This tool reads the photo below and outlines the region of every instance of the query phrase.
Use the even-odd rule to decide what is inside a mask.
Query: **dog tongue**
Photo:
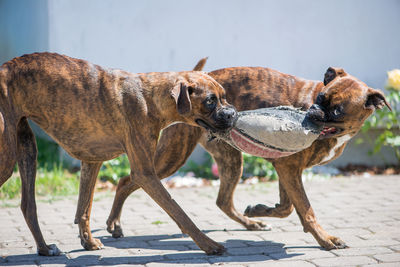
[[[260,157],[273,159],[271,158],[278,158],[288,156],[297,152],[287,152],[281,151],[274,149],[258,144],[242,134],[238,131],[236,129],[232,129],[231,133],[230,131],[230,136],[235,145],[242,151],[249,154]]]

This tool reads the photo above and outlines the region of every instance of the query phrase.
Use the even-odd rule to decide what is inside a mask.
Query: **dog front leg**
[[[37,150],[35,138],[26,118],[22,118],[18,125],[17,132],[17,148],[18,152],[17,154],[18,164],[22,185],[22,190],[21,209],[22,211],[28,226],[34,237],[37,247],[38,254],[45,256],[55,256],[60,254],[60,251],[55,244],[47,245],[46,244],[40,229],[37,216],[37,212],[35,198],[35,184],[36,168]]]
[[[313,210],[305,192],[301,175],[303,170],[294,165],[290,165],[283,161],[280,163],[275,163],[279,175],[280,183],[293,203],[302,224],[304,232],[310,232],[322,247],[328,250],[332,249],[347,248],[346,244],[339,238],[328,234],[318,223]]]
[[[177,171],[186,161],[196,146],[199,139],[203,132],[201,128],[179,123],[170,126],[163,130],[160,138],[158,142],[154,161],[157,175],[160,180],[171,175]],[[123,205],[128,196],[140,187],[133,181],[131,182],[130,176],[126,176],[121,178],[118,184],[111,211],[106,223],[107,223],[107,231],[115,238],[122,237],[123,233],[120,221],[121,214]]]
[[[103,248],[103,245],[100,240],[92,237],[90,227],[90,216],[96,180],[99,171],[102,164],[102,162],[90,163],[82,161],[81,166],[81,172],[79,194],[76,216],[75,217],[75,224],[78,224],[79,229],[79,233],[81,241],[81,245],[87,250],[97,250]]]
[[[153,161],[156,148],[156,140],[148,140],[149,133],[141,133],[138,131],[133,131],[130,135],[130,139],[125,144],[132,171],[131,172],[131,180],[138,184],[176,223],[183,233],[188,234],[201,249],[210,255],[223,253],[224,247],[211,239],[201,232],[182,209],[171,197],[160,181],[155,172]]]
[[[201,232],[191,220],[177,203],[172,199],[170,195],[163,186],[155,174],[149,173],[143,173],[136,175],[136,172],[133,178],[143,189],[160,207],[166,211],[171,218],[175,221],[183,233],[185,233],[189,235],[199,247],[209,255],[222,254],[224,250],[224,247],[211,239]]]

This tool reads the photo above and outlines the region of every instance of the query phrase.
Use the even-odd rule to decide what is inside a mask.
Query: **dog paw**
[[[112,234],[112,237],[116,238],[120,238],[124,236],[122,228],[120,224],[119,223],[107,221],[107,231]]]
[[[51,245],[46,245],[46,247],[42,248],[38,248],[38,255],[45,256],[57,256],[61,254],[62,253],[55,244],[49,244]]]
[[[124,235],[121,227],[120,226],[116,226],[112,232],[112,237],[116,238],[120,238],[125,236]]]
[[[81,239],[81,245],[87,250],[99,250],[103,248],[104,248],[104,246],[100,240],[95,238],[93,238],[89,240]]]
[[[322,243],[325,243],[322,245],[326,250],[339,249],[343,249],[348,248],[344,241],[337,237],[331,236],[330,237]]]
[[[207,255],[222,255],[226,250],[224,246],[215,242],[215,244],[211,247],[206,250],[204,250]]]
[[[263,216],[267,216],[268,214],[272,209],[272,208],[262,204],[258,204],[254,206],[248,205],[244,212],[244,214],[245,216],[250,217]]]
[[[272,230],[272,228],[271,226],[266,224],[261,221],[253,220],[249,220],[249,221],[245,226],[247,230],[256,231],[264,230],[262,231],[268,231]]]

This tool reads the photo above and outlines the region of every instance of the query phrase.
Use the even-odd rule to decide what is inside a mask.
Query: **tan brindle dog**
[[[157,146],[157,152],[155,157],[156,167],[156,172],[160,178],[166,177],[172,174],[182,166],[195,147],[198,142],[212,155],[218,165],[221,183],[217,201],[217,205],[231,218],[250,230],[262,229],[265,225],[259,221],[249,219],[248,217],[288,217],[295,208],[300,218],[305,232],[310,232],[324,249],[345,248],[345,243],[339,238],[328,234],[317,222],[316,218],[303,186],[301,177],[303,170],[312,166],[325,164],[337,158],[343,151],[347,143],[360,129],[365,120],[369,117],[376,108],[382,108],[386,105],[390,108],[384,96],[380,91],[370,88],[364,83],[338,68],[329,68],[326,73],[323,82],[307,80],[266,68],[248,67],[237,67],[217,70],[208,73],[225,88],[228,102],[233,104],[239,111],[284,105],[293,106],[305,110],[311,108],[309,112],[316,122],[323,124],[325,127],[319,139],[314,142],[309,148],[287,157],[271,160],[279,176],[280,203],[272,207],[261,204],[247,207],[244,215],[236,210],[233,203],[233,193],[242,173],[243,160],[240,152],[224,142],[216,140],[208,141],[207,132],[201,129],[182,124],[173,125],[164,130]],[[115,237],[123,236],[120,220],[122,206],[127,196],[138,188],[136,184],[128,183],[129,177],[124,177],[119,182],[112,209],[107,222],[108,230]],[[204,59],[200,65],[204,65]]]
[[[175,72],[134,74],[119,70],[109,70],[85,61],[51,53],[36,53],[16,58],[3,64],[0,69],[0,187],[11,175],[17,160],[22,183],[22,193],[21,208],[27,223],[35,239],[39,255],[56,255],[60,253],[55,245],[46,245],[38,224],[34,191],[37,149],[34,136],[28,124],[28,118],[34,121],[72,156],[82,161],[79,198],[75,222],[79,224],[81,242],[84,248],[90,250],[102,248],[102,244],[99,240],[92,237],[89,225],[90,214],[95,183],[102,162],[127,153],[131,167],[131,180],[142,187],[173,219],[184,232],[191,236],[198,246],[208,254],[220,254],[225,248],[209,238],[201,232],[162,186],[155,172],[154,157],[160,130],[175,122],[183,122],[195,126],[202,125],[217,131],[231,128],[237,117],[235,109],[226,103],[224,88],[204,72]]]

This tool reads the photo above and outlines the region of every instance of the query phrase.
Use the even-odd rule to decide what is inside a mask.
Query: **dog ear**
[[[177,109],[179,114],[183,115],[191,111],[192,108],[188,90],[189,90],[188,86],[187,86],[183,83],[178,83],[172,90],[171,94],[175,101]]]
[[[326,72],[324,76],[324,84],[325,86],[337,77],[337,76],[342,77],[348,74],[341,68],[339,68],[329,67]]]
[[[200,60],[193,69],[193,71],[202,71],[207,61],[208,57],[207,57],[200,59]]]
[[[382,109],[385,105],[390,109],[388,110],[392,111],[392,109],[390,105],[387,101],[385,97],[381,91],[370,88],[368,88],[368,90],[367,99],[365,104],[365,108],[374,110],[377,109]]]

